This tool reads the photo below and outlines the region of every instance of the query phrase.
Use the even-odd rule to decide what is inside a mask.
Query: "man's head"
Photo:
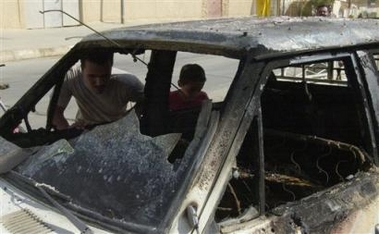
[[[102,93],[105,89],[108,82],[111,76],[111,72],[113,63],[113,53],[105,52],[93,52],[91,53],[87,53],[82,56],[80,60],[81,61],[81,65],[84,81],[88,88],[97,93]]]
[[[178,82],[179,87],[181,87],[181,91],[189,98],[194,98],[200,92],[203,87],[206,80],[206,78],[204,70],[200,65],[196,64],[188,64],[183,66],[180,72],[180,74]]]
[[[317,7],[317,10],[316,15],[319,16],[327,17],[330,16],[330,10],[329,6],[325,5],[321,5]]]

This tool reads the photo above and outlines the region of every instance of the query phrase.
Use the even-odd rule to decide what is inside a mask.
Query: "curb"
[[[36,58],[47,57],[60,56],[66,54],[72,47],[72,45],[68,46],[63,46],[52,48],[27,49],[17,50],[0,51],[0,58],[1,63],[6,62],[21,60],[31,59]]]

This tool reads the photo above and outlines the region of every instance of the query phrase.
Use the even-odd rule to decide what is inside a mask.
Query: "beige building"
[[[57,10],[61,10],[66,12],[85,23],[96,22],[118,22],[122,23],[134,20],[146,20],[147,23],[150,20],[179,20],[196,19],[218,17],[245,16],[255,15],[255,0],[0,0],[0,28],[38,28],[59,27],[77,25],[78,23],[60,12],[55,11],[43,14],[39,11]]]
[[[39,28],[62,27],[80,24],[61,12],[54,11],[43,14],[39,11],[61,10],[80,20],[85,23],[98,22],[111,22],[124,23],[136,20],[149,22],[160,20],[165,20],[169,21],[178,20],[204,19],[218,17],[232,17],[262,15],[279,15],[300,16],[304,13],[305,6],[309,5],[310,0],[0,0],[0,28],[26,28],[30,29]],[[379,0],[334,0],[333,13],[338,17],[357,17],[360,15],[374,17],[379,17]]]

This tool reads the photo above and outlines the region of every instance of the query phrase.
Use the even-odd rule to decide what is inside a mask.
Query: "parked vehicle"
[[[0,198],[2,207],[0,232],[20,233],[20,226],[59,233],[67,232],[196,233],[374,233],[379,219],[379,160],[378,156],[379,136],[379,78],[377,62],[379,50],[379,20],[300,18],[282,18],[262,19],[248,18],[207,20],[132,27],[112,30],[86,37],[61,59],[11,108],[0,118],[0,185]],[[146,70],[145,89],[146,102],[143,113],[139,115],[132,109],[120,120],[83,131],[72,129],[62,131],[54,130],[51,121],[63,79],[67,70],[78,61],[81,54],[92,50],[106,50],[133,58]],[[212,90],[205,88],[211,100],[203,102],[202,107],[171,113],[168,108],[168,96],[173,80],[182,64],[188,63],[188,54],[206,56],[189,61],[203,66],[208,78],[207,83],[214,79]],[[28,115],[44,95],[49,95],[52,91],[45,128],[36,129],[29,123]],[[22,122],[28,126],[26,133],[13,133],[13,129]],[[223,74],[214,73],[221,67],[231,67]],[[147,61],[148,66],[141,64],[139,60]]]

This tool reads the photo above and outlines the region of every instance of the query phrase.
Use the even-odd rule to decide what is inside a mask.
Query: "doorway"
[[[79,20],[79,0],[39,0],[37,1],[25,1],[25,20],[26,28],[32,29],[37,28],[50,28],[57,27],[72,26],[80,24],[66,15],[60,12],[52,12],[41,14],[40,11],[55,10],[62,10],[66,12]]]

